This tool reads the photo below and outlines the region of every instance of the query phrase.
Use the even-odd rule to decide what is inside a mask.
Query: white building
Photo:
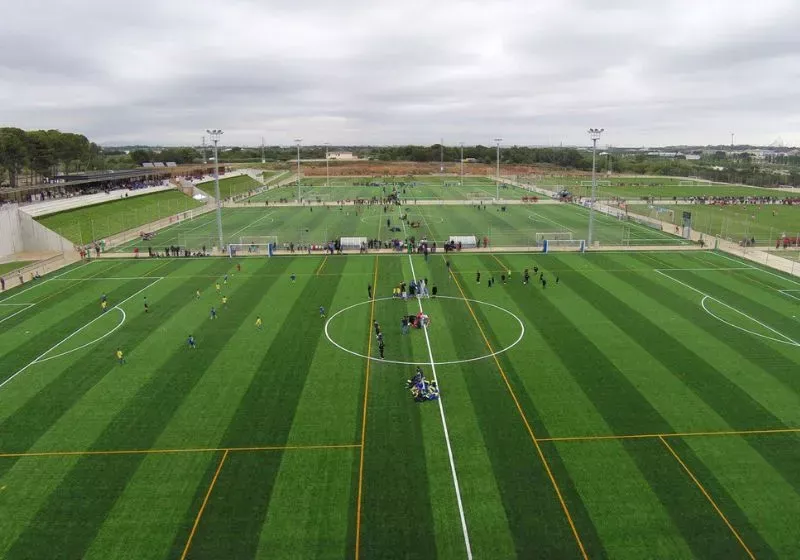
[[[359,158],[351,152],[329,152],[328,157],[329,160],[358,160]]]

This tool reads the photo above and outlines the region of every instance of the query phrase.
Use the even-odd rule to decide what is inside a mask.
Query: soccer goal
[[[353,249],[360,249],[367,246],[367,237],[340,237],[340,246],[342,250]]]
[[[543,252],[547,253],[553,250],[562,251],[577,251],[584,252],[586,249],[586,240],[568,240],[564,239],[556,240],[549,240],[545,239],[542,244]]]
[[[476,248],[478,243],[475,235],[451,235],[448,239],[449,243],[458,245],[460,243],[463,248]]]
[[[239,238],[239,241],[237,245],[263,245],[265,246],[271,243],[276,247],[278,243],[278,236],[244,236]]]
[[[228,255],[232,257],[244,255],[245,256],[271,256],[277,247],[276,243],[232,243],[228,245]]]
[[[537,232],[535,233],[537,243],[540,243],[545,240],[550,241],[569,241],[573,240],[573,233],[566,231],[559,231],[557,232]]]

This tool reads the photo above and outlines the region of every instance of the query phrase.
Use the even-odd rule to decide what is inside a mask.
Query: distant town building
[[[360,158],[351,152],[329,152],[328,157],[329,160],[357,160]]]

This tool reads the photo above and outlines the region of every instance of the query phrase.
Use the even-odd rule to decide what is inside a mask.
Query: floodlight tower
[[[592,180],[591,201],[589,218],[588,237],[588,244],[590,248],[593,240],[593,231],[594,209],[596,197],[596,188],[597,184],[596,177],[596,152],[597,142],[604,130],[604,129],[591,128],[587,131],[593,143],[592,176]]]
[[[330,145],[329,141],[324,143],[325,147],[326,170],[326,187],[330,187],[329,180],[329,149]]]
[[[203,162],[205,166],[208,162],[207,160],[206,145],[205,136],[203,136],[202,139]]]
[[[495,138],[497,152],[496,159],[496,200],[499,200],[500,172],[500,145],[503,139],[501,138]]]
[[[444,162],[443,141],[443,137],[440,141],[440,172],[444,174],[444,166],[443,162]]]
[[[222,226],[221,203],[219,180],[218,142],[224,131],[217,129],[206,130],[214,146],[214,165],[215,171],[214,175],[215,181],[215,195],[217,202],[216,216],[218,231],[218,246],[220,251],[223,251],[223,233]]]
[[[460,150],[460,184],[463,188],[464,170],[464,158],[463,154],[464,142],[459,142]]]
[[[301,200],[300,172],[300,149],[302,138],[297,138],[293,141],[295,141],[297,148],[297,184],[298,194],[297,198],[299,203]]]
[[[263,135],[261,139],[262,141],[261,147],[262,155],[262,164],[264,164],[266,163],[265,154],[265,149],[264,138]]]

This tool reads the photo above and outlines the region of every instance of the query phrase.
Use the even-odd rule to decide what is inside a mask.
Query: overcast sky
[[[462,0],[296,0],[140,0],[134,3],[111,0],[26,0],[5,8],[0,23],[0,125],[77,131],[102,144],[144,143],[173,145],[198,143],[206,128],[223,128],[225,144],[288,144],[298,136],[306,143],[360,144],[445,143],[489,144],[498,135],[507,144],[533,145],[588,144],[587,127],[605,127],[601,144],[638,146],[680,143],[729,143],[733,131],[737,143],[769,144],[781,137],[787,145],[800,145],[800,1],[796,0],[653,0],[522,0],[473,2]]]

